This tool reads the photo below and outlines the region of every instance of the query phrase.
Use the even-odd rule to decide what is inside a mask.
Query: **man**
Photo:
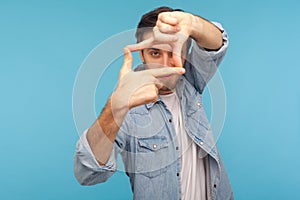
[[[233,199],[233,195],[225,169],[216,147],[208,121],[201,100],[204,87],[213,75],[224,56],[228,45],[227,36],[225,32],[219,24],[214,24],[198,16],[166,7],[160,7],[144,15],[139,24],[136,34],[137,44],[127,46],[124,50],[124,63],[120,71],[118,85],[95,123],[83,134],[78,142],[75,157],[75,176],[82,185],[91,185],[106,181],[117,170],[117,155],[121,154],[127,174],[130,178],[134,199],[223,199]],[[144,64],[132,71],[132,60],[131,51],[140,51],[140,57]]]

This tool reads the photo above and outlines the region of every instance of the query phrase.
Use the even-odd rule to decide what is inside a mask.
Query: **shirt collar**
[[[146,104],[145,105],[148,110],[149,110],[157,103],[162,102],[161,98],[162,97],[158,96],[158,100],[155,102],[150,103]]]

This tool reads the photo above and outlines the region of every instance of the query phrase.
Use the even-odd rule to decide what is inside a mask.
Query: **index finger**
[[[181,75],[185,73],[185,69],[181,67],[162,67],[164,68],[149,69],[142,71],[142,73],[146,73],[150,74],[155,77],[157,78],[160,77],[172,75],[177,74]]]
[[[141,50],[146,48],[150,48],[151,47],[153,42],[153,38],[152,37],[148,39],[143,41],[136,44],[127,45],[126,48],[130,50],[131,52]]]

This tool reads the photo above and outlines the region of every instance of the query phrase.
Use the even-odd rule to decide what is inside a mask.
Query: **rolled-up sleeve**
[[[102,166],[99,165],[95,158],[94,154],[93,154],[86,137],[87,131],[87,129],[82,135],[78,141],[76,146],[76,150],[74,158],[74,173],[76,178],[81,185],[93,185],[99,183],[104,182],[116,171],[117,167],[117,152],[115,145],[108,160],[106,164]]]
[[[185,66],[186,70],[185,76],[188,81],[201,93],[202,93],[208,81],[212,78],[225,55],[228,47],[228,37],[227,32],[223,29],[222,25],[216,22],[211,22],[222,32],[223,44],[221,48],[217,50],[207,50],[203,48],[194,42],[190,53],[187,57]]]

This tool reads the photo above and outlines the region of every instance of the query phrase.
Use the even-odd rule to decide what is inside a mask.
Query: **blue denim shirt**
[[[133,193],[134,199],[160,199],[169,200],[181,199],[181,188],[180,175],[181,163],[179,146],[174,127],[172,123],[172,115],[160,98],[157,102],[136,107],[130,110],[125,117],[116,138],[113,150],[109,159],[105,166],[99,166],[90,148],[86,139],[86,131],[81,137],[77,144],[74,163],[74,169],[77,180],[83,185],[93,185],[101,182],[105,182],[117,169],[117,155],[121,154],[126,173],[129,177]],[[207,189],[208,199],[218,199],[222,200],[233,199],[233,195],[226,171],[216,146],[211,129],[202,104],[202,93],[207,83],[211,78],[225,55],[228,44],[227,34],[222,28],[220,24],[214,23],[222,30],[224,45],[217,51],[206,51],[197,45],[193,45],[185,64],[186,71],[185,75],[181,77],[176,87],[176,91],[181,103],[183,121],[187,134],[198,146],[204,150],[205,154],[197,155],[205,158]]]

